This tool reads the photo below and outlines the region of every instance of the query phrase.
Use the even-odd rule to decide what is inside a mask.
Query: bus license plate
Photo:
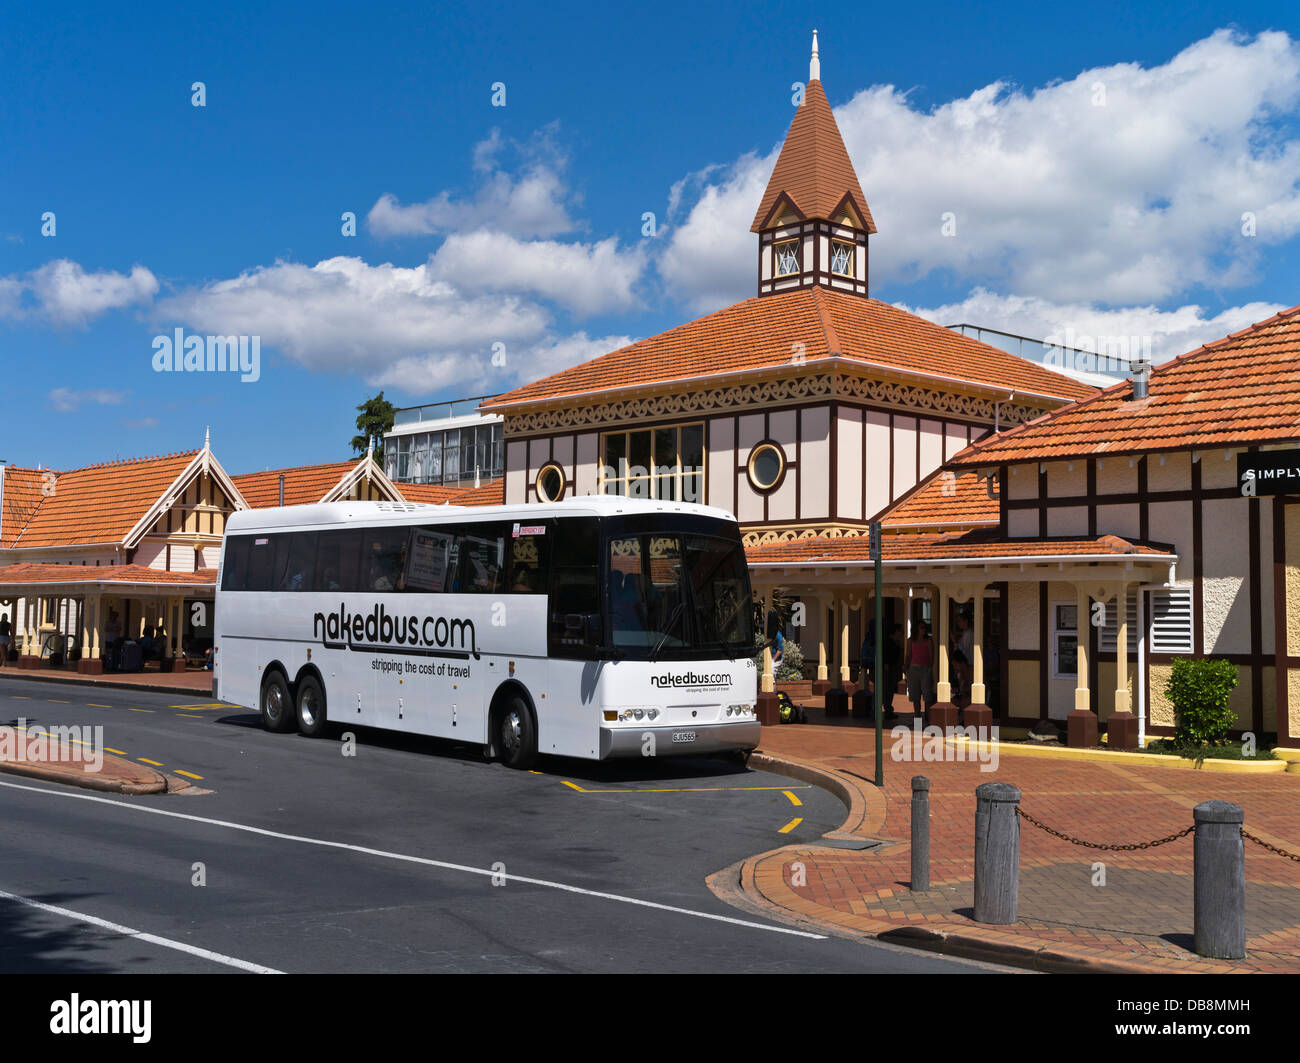
[[[691,743],[696,741],[696,732],[692,731],[676,731],[672,733],[672,741],[675,743]]]

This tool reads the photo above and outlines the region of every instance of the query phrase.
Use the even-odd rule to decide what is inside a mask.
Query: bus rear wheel
[[[324,691],[320,682],[315,676],[306,675],[298,683],[296,702],[296,714],[298,730],[302,735],[313,738],[321,736],[324,732],[326,721],[326,703]]]
[[[508,767],[519,769],[530,768],[537,758],[537,737],[531,711],[522,698],[513,696],[505,702],[497,716],[496,743],[501,761]]]
[[[273,671],[265,679],[262,686],[260,700],[260,712],[265,728],[273,733],[288,733],[294,726],[293,700],[285,677],[279,671]]]

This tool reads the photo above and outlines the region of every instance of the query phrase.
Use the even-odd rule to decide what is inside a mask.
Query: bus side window
[[[244,589],[251,591],[271,591],[276,551],[276,540],[282,537],[267,535],[253,535],[251,539],[250,553],[247,576]]]
[[[459,584],[453,589],[461,593],[502,593],[505,574],[505,552],[508,527],[496,522],[466,525],[458,536],[459,558]]]
[[[361,531],[327,531],[320,533],[312,587],[318,592],[350,592],[358,589],[357,569],[361,543]]]
[[[549,561],[551,541],[554,537],[554,522],[542,525],[542,533],[514,536],[509,540],[510,554],[509,576],[506,582],[506,589],[509,593],[522,594],[547,594],[550,568]]]
[[[313,590],[313,578],[317,546],[318,532],[299,532],[283,538],[289,539],[284,562],[277,583],[277,590],[293,592]]]
[[[369,529],[365,534],[363,565],[363,590],[382,593],[400,590],[401,575],[403,571],[409,529],[402,527]]]
[[[587,615],[600,613],[599,576],[599,525],[595,517],[558,519],[554,522],[549,591],[549,639],[552,653],[562,656],[573,652],[582,642],[583,636],[566,631],[566,617],[573,614]]]
[[[241,591],[245,589],[251,540],[249,536],[227,537],[222,578],[222,591]]]

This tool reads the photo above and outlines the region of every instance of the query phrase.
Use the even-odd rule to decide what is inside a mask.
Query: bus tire
[[[517,769],[528,769],[536,760],[538,755],[536,729],[531,710],[522,697],[512,696],[505,701],[496,717],[495,743],[502,763],[509,767]]]
[[[321,682],[313,675],[309,674],[302,677],[297,686],[297,695],[295,701],[297,728],[302,735],[313,738],[320,737],[324,732],[327,718],[325,693]]]
[[[259,700],[259,709],[265,729],[274,733],[287,733],[295,727],[295,714],[293,710],[293,700],[287,681],[280,671],[272,671],[264,679]]]

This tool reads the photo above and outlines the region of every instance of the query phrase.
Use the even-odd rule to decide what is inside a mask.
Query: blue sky
[[[346,457],[357,403],[382,387],[398,405],[501,390],[752,294],[755,245],[747,227],[792,113],[791,84],[806,78],[811,29],[820,29],[823,80],[881,232],[872,241],[872,294],[947,323],[958,318],[1026,334],[1151,336],[1157,358],[1170,357],[1300,301],[1300,28],[1293,4],[1094,4],[1048,10],[1045,5],[667,4],[639,7],[552,4],[203,6],[190,12],[165,4],[0,8],[0,330],[5,378],[0,460],[59,468],[199,446],[209,424],[218,458],[233,472]],[[154,372],[152,340],[181,326],[188,334],[259,335],[261,379]],[[343,211],[356,213],[356,236],[341,235]],[[192,83],[204,82],[206,107],[192,106]],[[41,236],[45,211],[55,212],[55,236]],[[505,83],[505,107],[491,106],[495,82]],[[655,214],[656,236],[642,236],[644,213]],[[940,218],[951,211],[957,232],[942,236]],[[492,365],[493,344],[504,344],[506,365]]]

